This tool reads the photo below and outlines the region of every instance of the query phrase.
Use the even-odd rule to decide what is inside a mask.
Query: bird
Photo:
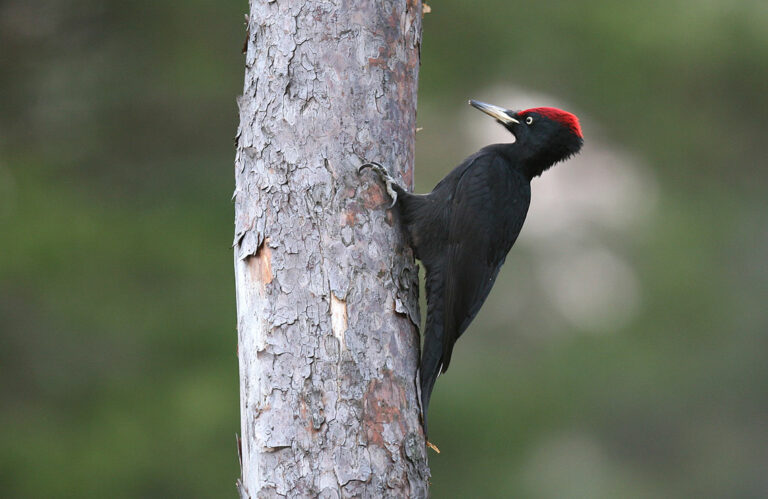
[[[410,193],[395,180],[381,164],[369,161],[359,167],[359,173],[370,167],[383,182],[392,201],[388,209],[394,208],[399,216],[406,240],[425,269],[427,315],[419,369],[421,397],[422,423],[426,437],[428,433],[427,415],[430,399],[437,377],[448,369],[455,344],[476,316],[490,292],[508,253],[516,241],[525,221],[531,198],[531,181],[556,164],[572,157],[583,147],[583,136],[578,118],[573,114],[554,107],[539,107],[516,111],[470,99],[469,104],[490,116],[515,137],[513,142],[488,145],[466,159],[446,176],[427,194]]]

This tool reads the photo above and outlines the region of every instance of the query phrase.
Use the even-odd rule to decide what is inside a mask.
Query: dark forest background
[[[513,108],[556,104],[580,115],[587,143],[582,155],[535,180],[530,218],[487,304],[458,346],[449,372],[438,382],[431,409],[431,435],[443,454],[430,453],[433,497],[756,497],[768,495],[768,335],[768,174],[765,151],[768,122],[768,5],[765,1],[681,0],[624,3],[601,0],[544,2],[435,0],[424,21],[416,173],[417,191],[426,192],[461,159],[486,143],[505,139],[493,122],[465,105],[470,97]],[[232,249],[234,137],[237,125],[236,96],[242,91],[245,1],[206,2],[59,0],[5,0],[0,9],[0,496],[14,497],[233,497],[238,470],[235,441],[239,420]]]

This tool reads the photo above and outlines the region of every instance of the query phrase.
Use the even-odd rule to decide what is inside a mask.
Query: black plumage
[[[517,112],[470,100],[473,106],[492,116],[516,137],[515,143],[489,145],[468,158],[439,182],[431,193],[423,195],[409,193],[394,181],[380,164],[371,163],[361,166],[373,168],[385,182],[415,255],[426,269],[427,317],[420,367],[422,406],[425,434],[427,430],[427,412],[432,391],[438,374],[447,371],[455,343],[475,317],[490,291],[508,252],[516,241],[525,220],[531,197],[530,181],[554,164],[568,158],[580,150],[583,140],[579,123],[575,115],[553,108],[535,108]]]

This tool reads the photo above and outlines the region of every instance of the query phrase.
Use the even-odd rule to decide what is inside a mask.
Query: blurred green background
[[[764,153],[768,118],[768,4],[763,0],[668,0],[664,2],[436,0],[424,21],[417,152],[417,191],[426,192],[461,159],[486,143],[506,138],[487,118],[465,106],[470,97],[513,108],[557,104],[580,115],[587,142],[582,155],[535,180],[529,220],[486,306],[456,350],[450,371],[438,382],[431,408],[431,435],[443,454],[430,453],[433,497],[768,497],[768,438],[768,172]],[[237,124],[236,96],[242,91],[245,2],[104,2],[93,0],[5,0],[0,6],[0,493],[4,497],[233,497],[238,470],[234,440],[239,427],[234,291],[231,249],[234,136]]]

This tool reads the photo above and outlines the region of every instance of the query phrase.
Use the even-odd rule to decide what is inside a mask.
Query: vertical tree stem
[[[236,165],[234,262],[236,277],[241,398],[241,495],[249,497],[426,497],[428,472],[417,392],[418,342],[417,270],[392,214],[384,209],[390,201],[373,175],[358,176],[357,167],[367,159],[383,162],[405,185],[412,185],[416,100],[422,8],[420,0],[251,0],[244,89],[241,99]]]

